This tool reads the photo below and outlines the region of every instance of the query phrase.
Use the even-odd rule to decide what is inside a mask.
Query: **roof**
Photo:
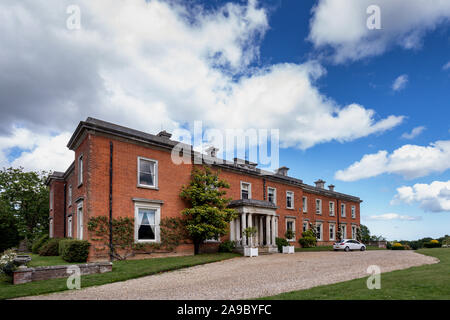
[[[235,207],[248,206],[256,207],[273,209],[277,209],[278,207],[274,204],[268,201],[252,199],[238,199],[240,200],[235,200],[231,201],[228,207],[233,208]]]
[[[256,163],[252,163],[241,159],[234,159],[234,161],[230,161],[210,156],[194,151],[192,146],[185,144],[185,148],[190,148],[195,159],[201,159],[202,163],[211,164],[217,167],[235,171],[264,178],[275,181],[297,186],[302,188],[309,192],[340,198],[356,202],[362,202],[359,198],[349,195],[305,184],[300,179],[256,168]],[[90,130],[96,132],[100,132],[113,135],[124,138],[163,148],[170,150],[181,142],[170,139],[171,135],[164,131],[156,135],[151,134],[94,118],[88,117],[85,121],[81,121],[66,146],[73,151],[77,142],[85,130]]]

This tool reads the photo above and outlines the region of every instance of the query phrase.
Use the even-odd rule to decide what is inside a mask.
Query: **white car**
[[[334,242],[333,248],[335,251],[339,250],[343,250],[347,252],[353,250],[357,250],[364,251],[366,250],[366,246],[364,244],[352,239],[344,239],[340,241],[335,243]]]

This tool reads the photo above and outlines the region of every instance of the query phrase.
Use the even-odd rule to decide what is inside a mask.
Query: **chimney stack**
[[[276,171],[276,172],[278,175],[287,176],[287,173],[288,171],[290,169],[284,166],[279,168]]]
[[[164,138],[170,139],[172,135],[172,134],[169,133],[164,130],[162,131],[160,131],[157,135],[157,136]]]
[[[328,186],[328,187],[330,191],[334,191],[335,186],[331,184]]]
[[[217,152],[218,150],[219,152],[219,149],[214,147],[215,146],[211,146],[206,149],[206,153],[211,157],[216,158]]]
[[[317,188],[324,189],[325,183],[325,181],[321,179],[318,180],[313,183],[315,183]]]

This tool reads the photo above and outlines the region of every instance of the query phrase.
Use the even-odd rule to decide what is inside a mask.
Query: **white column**
[[[263,216],[259,216],[259,245],[262,246],[263,244],[263,239],[264,241],[263,235],[264,237],[263,230]]]
[[[242,232],[241,231],[242,237],[242,245],[245,246],[247,245],[246,236],[242,233],[246,228],[246,213],[242,213],[241,218],[241,222]]]
[[[265,217],[266,221],[266,245],[269,246],[271,241],[269,240],[271,240],[270,235],[270,216],[266,215]]]
[[[276,217],[274,216],[272,216],[271,219],[272,226],[271,231],[272,241],[272,245],[275,245],[275,241],[276,233],[275,235],[276,225],[276,221],[275,223]]]
[[[230,241],[234,241],[236,240],[235,237],[235,220],[234,218],[231,222],[230,220]]]
[[[255,245],[258,246],[259,246],[259,216],[257,215],[253,218],[255,219],[254,223],[255,221],[255,226],[257,229],[257,234],[255,236]]]
[[[248,215],[248,225],[247,227],[249,228],[253,226],[252,215],[250,212]],[[253,245],[252,241],[254,240],[251,238],[249,239],[248,240],[248,245],[251,246]]]
[[[241,237],[240,226],[240,218],[238,217],[234,220],[236,220],[235,225],[235,235],[236,241],[240,241]]]

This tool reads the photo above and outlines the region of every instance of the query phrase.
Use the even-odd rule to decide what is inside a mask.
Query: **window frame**
[[[148,158],[140,156],[138,156],[137,159],[137,186],[141,188],[154,189],[158,189],[158,169],[159,167],[158,160]],[[153,162],[154,174],[154,181],[153,185],[151,185],[141,184],[140,177],[140,163],[141,159],[143,161]]]
[[[50,188],[49,195],[49,203],[50,201],[49,209],[52,210],[53,210],[54,195],[54,191],[53,188],[54,187]]]
[[[276,188],[272,187],[267,187],[267,199],[270,203],[269,196],[269,190],[273,190],[273,194],[274,200],[273,204],[275,204],[276,206],[277,200]]]
[[[316,213],[317,214],[322,215],[322,199],[318,198],[316,198],[315,201],[316,211],[315,209]],[[317,204],[318,200],[320,204],[319,207],[319,208],[317,207]],[[318,212],[317,208],[318,209],[319,209],[319,212]]]
[[[307,231],[309,227],[309,223],[307,222],[303,222],[302,227],[302,232],[303,232]],[[306,225],[306,229],[305,227]]]
[[[84,236],[84,208],[83,201],[80,201],[77,205],[77,212],[76,210],[77,218],[77,239],[79,240],[83,240]],[[81,210],[81,214],[80,216],[80,212]]]
[[[134,218],[136,222],[138,221],[139,209],[144,209],[155,210],[155,239],[147,239],[139,240],[138,237],[139,227],[139,223],[135,223],[134,224],[134,243],[161,243],[160,232],[161,210],[161,205],[157,204],[135,202],[134,207]]]
[[[78,158],[78,174],[77,178],[78,182],[78,187],[80,187],[83,183],[84,167],[83,158],[83,154],[80,154]]]
[[[345,219],[346,215],[346,205],[345,203],[341,203],[341,217],[344,217]]]
[[[352,219],[356,219],[356,206],[352,205],[351,208],[351,215]]]
[[[336,205],[334,201],[329,201],[329,215],[331,216],[335,216],[335,209]],[[331,211],[331,206],[334,209],[332,210]]]
[[[316,225],[316,236],[317,234],[317,227],[320,226],[320,230],[319,237],[316,237],[318,241],[323,241],[323,223],[321,222],[317,222]]]
[[[68,217],[67,226],[67,236],[68,238],[72,238],[73,234],[73,217],[72,215]]]
[[[73,197],[73,190],[72,185],[69,185],[68,190],[68,206],[70,207],[72,205]]]
[[[248,185],[248,199],[252,199],[252,192],[251,183],[244,181],[240,181],[240,199],[245,199],[242,196],[243,186],[244,184]]]
[[[336,239],[336,225],[334,223],[330,223],[329,226],[329,240],[331,241],[335,241]],[[333,229],[333,237],[331,237],[330,233],[331,229]]]
[[[296,240],[296,226],[295,224],[296,220],[291,218],[286,218],[285,223],[285,230],[288,231],[288,223],[292,222],[292,230],[294,234],[294,238],[290,239],[285,239],[290,242],[295,242]]]
[[[53,238],[54,234],[54,223],[53,218],[50,218],[49,221],[49,238]]]
[[[347,232],[346,232],[347,230],[346,225],[341,225],[341,239],[348,239],[346,238]]]
[[[302,209],[303,213],[307,213],[308,209],[308,197],[306,196],[302,196]]]
[[[351,228],[352,239],[355,240],[356,240],[357,235],[356,226],[352,225]]]
[[[287,190],[286,193],[286,208],[289,209],[295,209],[294,200],[294,192],[292,191]],[[291,195],[291,205],[289,208],[288,203],[288,195]]]

